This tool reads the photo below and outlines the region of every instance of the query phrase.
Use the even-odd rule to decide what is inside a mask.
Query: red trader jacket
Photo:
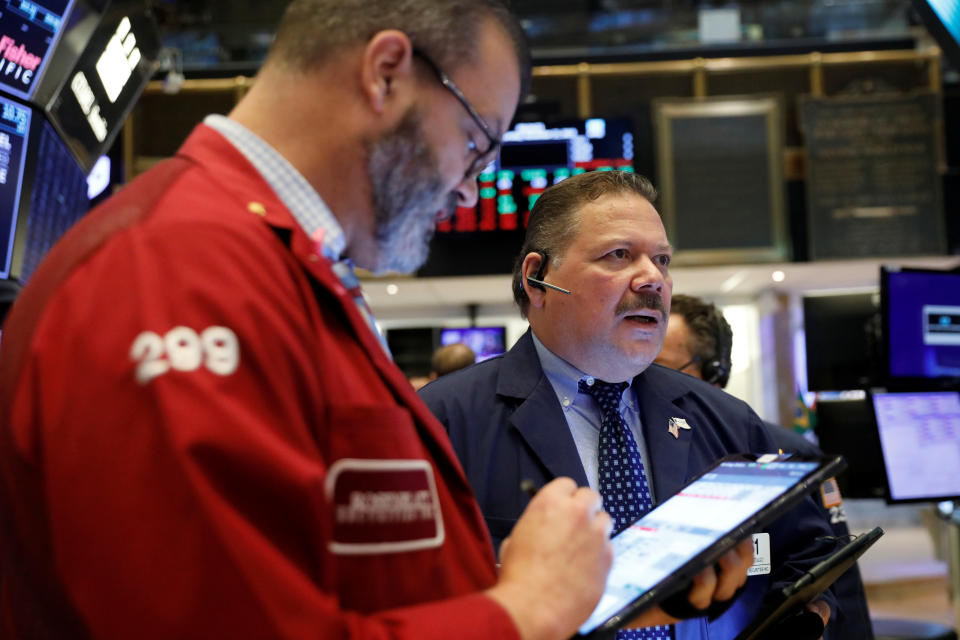
[[[507,640],[518,634],[504,609],[479,592],[496,582],[492,547],[478,507],[442,428],[379,345],[330,266],[255,169],[219,133],[200,125],[175,156],[134,181],[69,232],[33,276],[5,323],[0,354],[0,594],[3,633],[14,638],[495,638]]]

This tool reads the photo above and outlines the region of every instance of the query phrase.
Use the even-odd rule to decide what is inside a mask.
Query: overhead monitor
[[[956,68],[960,70],[960,4],[955,0],[913,0],[913,5],[931,34],[937,41],[946,56]]]
[[[445,346],[451,344],[462,343],[471,348],[476,356],[476,363],[504,353],[506,349],[505,334],[505,326],[488,326],[486,327],[452,328],[441,329],[440,338],[441,345]]]
[[[881,305],[888,386],[897,389],[935,390],[942,388],[960,388],[960,271],[953,272],[927,269],[911,269],[888,266],[881,269]]]
[[[620,170],[633,171],[634,145],[633,123],[629,118],[596,118],[516,123],[504,136],[500,154],[479,176],[479,200],[475,207],[458,209],[451,219],[437,225],[429,260],[418,273],[422,276],[471,275],[509,273],[521,245],[531,207],[546,188],[570,176],[589,171]]]
[[[29,100],[38,87],[49,60],[63,32],[66,21],[75,0],[1,0],[0,5],[0,90],[22,99]]]
[[[20,211],[10,276],[25,284],[51,247],[71,227],[89,210],[88,186],[86,176],[49,122],[37,116],[31,135],[30,150],[27,155],[27,164],[20,201]]]
[[[960,392],[954,391],[927,392],[873,393],[872,399],[883,456],[889,502],[940,501],[960,498],[960,399]]]
[[[0,279],[6,279],[10,276],[13,263],[16,234],[19,219],[28,144],[33,115],[30,109],[10,99],[0,97]]]
[[[866,389],[875,385],[878,377],[879,292],[857,292],[841,294],[809,295],[803,297],[804,330],[806,353],[807,386],[810,391],[836,391]]]
[[[816,421],[815,430],[821,450],[829,454],[840,454],[848,461],[848,468],[836,478],[842,495],[851,498],[882,498],[885,493],[884,475],[882,457],[872,410],[866,392],[857,394],[844,394],[836,398],[818,398],[816,405]]]
[[[38,93],[37,98],[83,169],[89,171],[110,146],[130,110],[157,68],[160,45],[158,29],[144,2],[111,2],[102,14],[82,2],[77,4],[76,13],[87,12],[82,20],[78,20],[57,52],[54,64],[63,78],[62,83]],[[75,40],[84,42],[83,46],[75,46]]]
[[[633,170],[633,124],[627,119],[590,118],[583,120],[561,121],[549,124],[542,122],[521,122],[504,134],[499,157],[479,176],[480,198],[477,209],[459,210],[451,222],[438,226],[438,232],[460,232],[512,230],[525,226],[530,210],[538,197],[547,187],[573,175],[594,170]]]

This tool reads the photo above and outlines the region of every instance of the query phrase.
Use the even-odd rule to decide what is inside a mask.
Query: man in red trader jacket
[[[211,116],[191,135],[177,155],[139,178],[74,228],[35,273],[6,320],[0,364],[0,635],[21,638],[561,638],[570,636],[596,605],[611,561],[609,521],[597,494],[562,478],[543,488],[515,529],[498,574],[483,520],[445,434],[384,351],[351,269],[411,271],[422,263],[434,221],[477,199],[476,176],[495,153],[530,73],[519,27],[499,0],[295,0],[283,18],[273,49],[255,85],[229,117]],[[696,581],[688,599],[697,607],[728,598],[744,580],[750,547],[744,545]],[[659,624],[667,616],[655,609],[637,622]]]

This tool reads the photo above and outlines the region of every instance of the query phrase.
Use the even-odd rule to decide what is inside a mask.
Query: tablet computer
[[[738,454],[721,459],[677,493],[613,536],[614,559],[604,593],[594,611],[578,630],[578,638],[604,635],[623,626],[640,612],[656,604],[688,584],[694,576],[715,562],[742,539],[762,528],[794,506],[823,482],[843,470],[847,465],[841,456],[808,457],[796,454]]]
[[[879,526],[857,537],[816,565],[794,582],[767,597],[761,609],[750,624],[742,630],[735,640],[755,640],[765,631],[799,610],[807,603],[812,601],[849,569],[884,533]]]

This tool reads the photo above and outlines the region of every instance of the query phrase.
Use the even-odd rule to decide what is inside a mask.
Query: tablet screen
[[[589,633],[681,567],[801,481],[820,466],[817,462],[734,462],[724,461],[613,537],[614,560],[604,593],[596,609],[578,631],[582,634]]]

